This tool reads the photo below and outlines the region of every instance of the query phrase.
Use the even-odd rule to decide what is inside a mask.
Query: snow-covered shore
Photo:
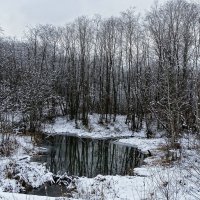
[[[43,131],[48,134],[70,135],[74,135],[80,137],[102,138],[109,138],[124,137],[128,137],[133,136],[133,132],[129,130],[127,125],[125,123],[125,116],[117,116],[116,121],[115,123],[101,124],[98,123],[99,117],[97,114],[92,114],[94,115],[89,115],[89,126],[90,127],[86,128],[79,123],[79,127],[78,130],[75,126],[75,125],[74,121],[69,121],[64,117],[60,117],[56,118],[54,123],[50,124],[49,123],[45,124],[44,123],[44,127]]]
[[[17,144],[15,148],[14,152],[10,152],[11,155],[6,157],[4,156],[0,157],[0,192],[22,192],[26,187],[37,188],[47,182],[53,181],[53,177],[52,179],[53,174],[46,169],[45,165],[34,162],[30,162],[30,156],[38,152],[38,149],[34,147],[30,136],[24,136],[12,135],[9,139],[9,143],[7,148],[11,148],[8,146],[12,146],[15,142]]]
[[[122,199],[126,200],[157,199],[195,200],[198,195],[200,196],[199,186],[199,181],[200,179],[197,170],[200,166],[198,153],[195,148],[196,144],[195,136],[193,135],[187,138],[187,136],[181,139],[182,149],[176,150],[177,157],[174,161],[170,156],[166,154],[166,138],[162,138],[158,137],[150,139],[145,138],[145,129],[137,133],[132,133],[124,123],[124,116],[118,116],[116,122],[112,124],[100,125],[97,120],[98,116],[90,116],[90,125],[88,130],[80,126],[80,129],[76,129],[74,122],[68,122],[63,118],[57,118],[53,124],[46,124],[44,129],[47,134],[64,134],[75,135],[79,137],[104,138],[118,138],[116,143],[122,143],[127,145],[136,147],[143,152],[149,151],[152,156],[145,159],[142,166],[134,169],[135,176],[105,176],[99,175],[94,178],[81,177],[75,180],[75,183],[77,192],[73,193],[73,199],[93,199],[97,200],[104,199]],[[28,158],[20,160],[23,156],[27,156],[27,151],[31,152],[35,151],[29,138],[24,137],[20,137],[17,139],[22,141],[18,150],[10,159],[19,164],[22,175],[28,180],[30,180],[31,184],[36,187],[47,181],[51,180],[52,176],[51,172],[46,171],[45,166],[37,163],[30,163]],[[0,170],[1,181],[0,182],[0,197],[11,199],[15,199],[19,198],[21,200],[24,198],[32,199],[60,199],[56,198],[38,197],[30,195],[20,196],[20,194],[2,193],[7,185],[7,180],[13,187],[17,188],[17,186],[12,179],[6,179],[3,173],[4,173],[3,166],[7,166],[10,161],[4,158]],[[20,192],[16,189],[11,192]]]
[[[24,194],[12,193],[4,192],[0,192],[0,199],[5,200],[55,200],[55,197],[40,196],[34,195],[28,195]],[[59,200],[59,198],[56,199]]]
[[[124,199],[128,200],[155,199],[170,199],[189,200],[196,199],[196,195],[200,195],[197,183],[199,179],[195,177],[196,172],[192,169],[192,165],[194,165],[194,160],[196,160],[195,164],[198,165],[199,159],[194,144],[195,138],[194,134],[190,136],[190,140],[186,137],[182,138],[180,142],[182,145],[182,149],[174,152],[177,156],[175,161],[166,153],[167,138],[156,137],[151,139],[147,139],[145,133],[145,128],[139,132],[135,133],[129,130],[125,122],[125,116],[118,116],[115,123],[108,124],[104,125],[98,124],[98,115],[93,115],[89,117],[90,126],[89,124],[90,129],[88,130],[81,127],[76,130],[74,122],[68,122],[63,118],[57,118],[53,124],[49,124],[45,126],[45,132],[49,134],[56,134],[63,135],[61,134],[75,135],[80,137],[103,138],[121,138],[116,141],[116,143],[122,143],[126,145],[136,147],[143,152],[150,151],[152,156],[145,159],[143,166],[134,169],[135,176],[104,176],[100,175],[94,178],[89,178],[83,177],[76,180],[78,192],[76,196],[77,198],[90,199]]]

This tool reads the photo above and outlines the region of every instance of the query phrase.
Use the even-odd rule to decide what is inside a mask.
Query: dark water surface
[[[139,151],[136,148],[115,143],[113,140],[107,139],[102,140],[96,139],[82,138],[71,136],[60,136],[58,135],[51,138],[51,140],[46,139],[42,142],[41,147],[47,147],[47,153],[43,155],[38,155],[32,158],[32,161],[36,161],[42,163],[46,163],[48,169],[55,174],[67,172],[68,175],[83,176],[90,177],[94,177],[99,174],[106,175],[133,175],[133,168],[134,168],[142,164],[144,157],[144,155]]]
[[[65,195],[68,193],[66,187],[62,185],[58,185],[54,184],[55,185],[51,185],[47,184],[49,185],[44,185],[36,189],[30,190],[32,191],[25,192],[25,194],[34,195],[42,196],[59,197],[65,197],[69,195]],[[29,200],[28,196],[27,199],[28,200]],[[34,199],[37,200],[37,198]],[[48,198],[46,199],[48,200]],[[60,200],[62,200],[61,198]]]

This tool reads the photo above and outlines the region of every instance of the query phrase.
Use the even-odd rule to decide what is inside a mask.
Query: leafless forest
[[[153,4],[151,10],[140,16],[133,9],[129,9],[118,16],[104,19],[99,16],[91,18],[83,16],[63,27],[56,27],[52,25],[40,25],[26,30],[22,40],[5,37],[2,29],[0,40],[0,96],[1,132],[5,133],[10,131],[16,123],[7,124],[8,115],[19,111],[23,116],[23,126],[31,132],[40,130],[41,124],[47,120],[52,120],[57,116],[65,116],[70,120],[82,120],[83,125],[88,126],[88,114],[95,113],[100,114],[99,123],[115,121],[116,115],[127,115],[125,123],[129,124],[131,130],[139,131],[145,123],[147,130],[147,137],[153,134],[153,127],[159,130],[163,130],[170,139],[172,145],[176,142],[179,136],[186,131],[199,132],[200,126],[200,48],[200,5],[182,0],[171,0],[162,5]]]

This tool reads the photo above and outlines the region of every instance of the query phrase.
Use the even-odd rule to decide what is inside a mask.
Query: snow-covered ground
[[[49,124],[45,126],[45,132],[52,134],[65,134],[96,138],[103,138],[107,137],[112,138],[118,138],[122,137],[122,139],[117,140],[116,143],[121,143],[139,148],[143,152],[149,152],[153,155],[145,159],[143,166],[134,169],[135,176],[104,176],[100,175],[94,178],[89,178],[83,177],[76,180],[78,192],[75,198],[92,199],[124,199],[128,200],[155,199],[167,199],[188,200],[197,199],[200,195],[198,188],[200,184],[197,184],[200,179],[197,169],[200,167],[200,160],[197,156],[195,140],[194,135],[181,139],[182,149],[177,151],[172,150],[176,156],[176,161],[171,161],[173,155],[167,155],[166,151],[167,139],[158,137],[150,139],[147,139],[145,133],[145,129],[137,133],[132,133],[124,122],[125,122],[125,116],[118,116],[115,123],[113,124],[104,125],[98,124],[98,115],[94,115],[89,117],[90,126],[89,130],[83,128],[77,129],[76,130],[74,122],[68,122],[63,118],[57,118],[53,124]],[[132,136],[129,138],[123,138],[123,137]],[[196,168],[192,169],[194,165]]]
[[[9,148],[13,145],[15,145],[15,148],[13,152],[10,152],[10,155],[6,157],[2,156],[0,158],[0,199],[20,199],[28,195],[17,196],[13,193],[25,191],[25,187],[29,187],[36,188],[42,185],[46,182],[53,181],[53,174],[46,169],[45,165],[33,162],[30,162],[30,156],[38,152],[38,149],[34,147],[30,136],[25,136],[11,135],[9,138],[9,142],[6,147]],[[5,193],[3,192],[13,192],[11,193]],[[27,199],[31,199],[30,197],[26,198]]]
[[[67,121],[67,119],[63,117],[60,117],[56,118],[54,123],[50,124],[44,124],[44,132],[48,133],[49,134],[60,134],[76,135],[80,137],[83,136],[83,137],[102,138],[107,138],[124,137],[128,136],[129,137],[133,135],[132,131],[129,130],[127,125],[125,123],[125,116],[117,116],[116,121],[115,123],[103,124],[98,124],[99,118],[100,117],[96,114],[92,114],[94,115],[89,115],[89,128],[86,128],[79,123],[79,129],[76,128],[75,125],[74,121]]]
[[[80,126],[80,129],[76,129],[74,122],[68,122],[63,118],[57,118],[53,124],[46,124],[44,129],[46,133],[53,134],[66,134],[95,138],[110,137],[117,138],[131,136],[135,136],[133,137],[119,139],[115,142],[137,147],[144,152],[149,152],[153,155],[145,159],[143,166],[134,169],[135,176],[105,176],[99,175],[94,178],[81,177],[75,181],[77,192],[73,193],[73,199],[91,199],[98,200],[102,199],[143,200],[171,199],[176,200],[192,200],[199,199],[200,195],[200,157],[196,149],[197,145],[195,135],[185,135],[180,141],[182,148],[178,150],[172,150],[173,155],[168,155],[166,152],[166,138],[161,138],[157,137],[153,139],[149,139],[145,138],[145,129],[138,133],[132,133],[124,122],[126,117],[118,116],[115,124],[102,125],[98,124],[98,116],[96,115],[90,117],[90,121],[89,130],[86,129]],[[18,150],[10,159],[15,161],[17,163],[20,176],[26,176],[22,178],[30,181],[31,186],[38,186],[48,180],[51,180],[51,173],[45,170],[45,166],[37,163],[30,163],[29,158],[20,160],[21,156],[27,155],[27,152],[34,149],[29,139],[23,137],[21,140],[21,146],[25,147]],[[11,191],[18,192],[16,183],[13,183],[12,179],[7,180],[5,177],[5,166],[7,166],[9,162],[5,157],[0,168],[0,192],[9,185],[7,181],[16,189]],[[9,199],[18,199],[23,200],[23,198],[30,199],[44,199],[47,197],[26,196],[11,196],[14,194],[1,192],[0,196]],[[174,154],[177,157],[172,162]],[[29,150],[23,150],[27,148],[27,145]],[[57,198],[48,198],[52,200]]]
[[[76,197],[79,197],[85,199],[113,199],[140,200],[145,199],[150,200],[163,199],[192,200],[199,199],[200,195],[199,186],[200,186],[199,179],[199,171],[200,164],[196,162],[196,168],[191,168],[194,164],[194,159],[196,154],[193,151],[194,155],[188,161],[188,158],[181,161],[168,166],[165,166],[160,163],[156,165],[150,164],[150,162],[146,161],[148,164],[134,170],[135,172],[135,176],[102,176],[100,175],[94,178],[89,179],[87,178],[81,178],[77,180],[78,193]],[[192,149],[189,154],[189,152],[184,156],[191,156]]]
[[[28,195],[24,194],[12,193],[4,192],[0,192],[0,199],[3,200],[55,200],[55,197],[40,196],[34,195]],[[56,199],[59,200],[59,198]],[[64,199],[63,197],[62,200]]]

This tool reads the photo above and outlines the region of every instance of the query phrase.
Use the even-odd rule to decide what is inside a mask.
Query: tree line
[[[78,127],[78,119],[82,121],[83,125],[88,126],[88,114],[99,113],[99,123],[108,123],[115,120],[118,114],[127,115],[125,123],[134,131],[139,131],[145,125],[147,129],[147,133],[151,134],[153,128],[164,130],[174,143],[180,134],[187,130],[198,132],[200,128],[200,115],[199,111],[200,99],[200,71],[199,67],[200,57],[200,8],[198,3],[191,3],[184,0],[170,0],[163,4],[154,4],[151,9],[142,16],[136,13],[134,9],[130,8],[117,17],[103,18],[98,15],[92,18],[80,17],[63,27],[58,27],[51,25],[39,25],[26,31],[22,40],[4,37],[1,33],[0,42],[0,113],[1,121],[5,123],[8,116],[4,114],[19,112],[23,115],[23,122],[31,131],[35,131],[47,119],[51,120],[60,115],[66,116],[70,120],[74,120]]]

